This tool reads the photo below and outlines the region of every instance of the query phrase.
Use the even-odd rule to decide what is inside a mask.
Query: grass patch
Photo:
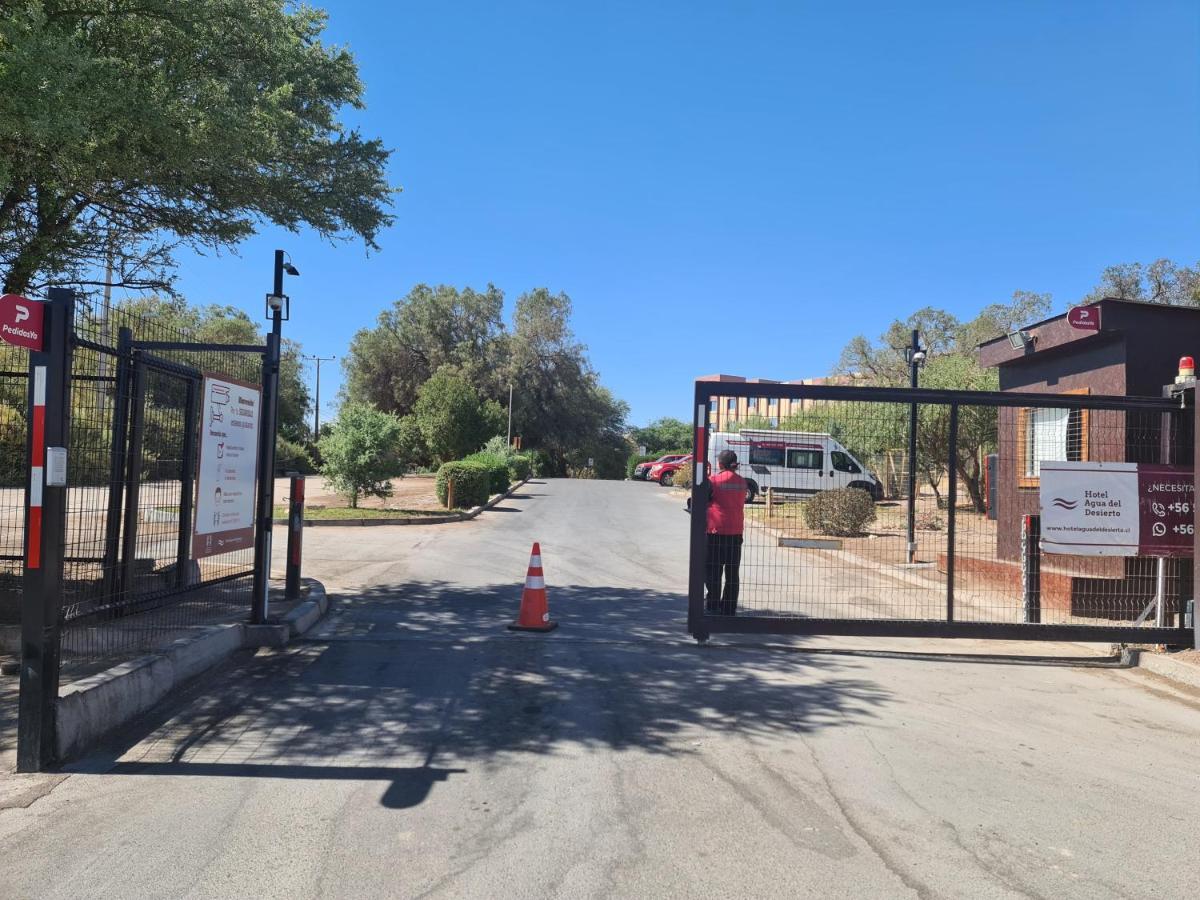
[[[440,516],[461,511],[457,510],[419,509],[420,510],[335,507],[310,507],[305,508],[305,520],[383,519],[390,518],[415,518]],[[274,518],[286,519],[289,513],[288,506],[275,506]]]

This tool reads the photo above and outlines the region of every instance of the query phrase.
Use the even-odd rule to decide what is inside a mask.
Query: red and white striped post
[[[58,692],[61,633],[59,619],[64,587],[67,496],[65,479],[52,486],[46,483],[47,456],[52,448],[68,449],[70,418],[69,406],[75,293],[69,289],[49,289],[45,312],[43,349],[31,353],[30,366],[28,459],[30,468],[26,498],[24,570],[21,606],[21,632],[22,654],[18,711],[17,765],[20,772],[42,771],[55,761],[55,706]]]
[[[45,457],[45,419],[47,366],[33,364],[31,373],[33,381],[29,447],[30,479],[29,483],[28,520],[25,532],[26,540],[25,565],[27,569],[37,570],[41,568],[41,561]]]

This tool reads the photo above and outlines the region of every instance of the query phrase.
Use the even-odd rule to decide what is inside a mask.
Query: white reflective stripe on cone
[[[530,561],[530,567],[541,567],[542,563],[540,555],[532,555]]]
[[[544,589],[545,585],[543,576],[528,576],[526,582],[526,588],[531,589]]]

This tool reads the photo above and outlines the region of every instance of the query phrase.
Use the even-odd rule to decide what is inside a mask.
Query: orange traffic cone
[[[541,561],[540,544],[536,541],[533,546],[519,613],[517,621],[506,627],[510,630],[544,632],[549,632],[557,627],[557,622],[549,620],[548,605]]]

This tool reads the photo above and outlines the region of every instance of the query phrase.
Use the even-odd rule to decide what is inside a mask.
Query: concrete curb
[[[1122,660],[1130,666],[1140,668],[1176,682],[1200,689],[1200,666],[1173,659],[1170,654],[1152,652],[1140,649],[1123,649]]]
[[[316,624],[328,609],[329,601],[323,585],[313,579],[305,579],[310,597],[288,613],[280,623],[258,626],[239,623],[206,627],[201,634],[176,641],[162,653],[149,655],[117,665],[101,673],[75,682],[63,688],[56,705],[56,756],[61,762],[80,756],[107,734],[147,711],[180,685],[222,662],[237,651],[265,646],[281,647]]]
[[[471,520],[510,496],[530,480],[525,479],[509,488],[506,492],[494,495],[487,503],[463,512],[435,516],[347,519],[341,520],[305,519],[304,527],[361,527],[395,525],[415,525],[444,524]],[[276,524],[287,525],[289,520],[283,517],[272,520]]]

